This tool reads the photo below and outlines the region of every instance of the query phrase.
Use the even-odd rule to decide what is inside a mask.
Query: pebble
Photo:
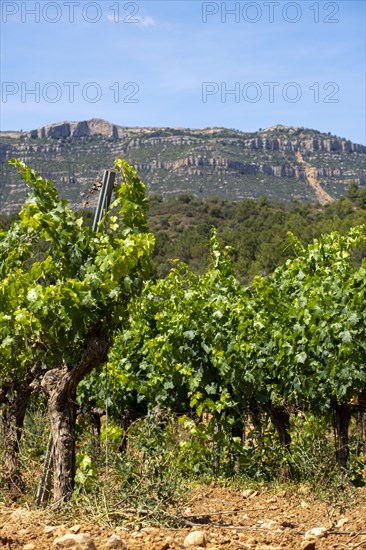
[[[207,539],[206,534],[204,531],[193,531],[187,535],[184,541],[184,547],[186,548],[194,546],[197,547],[205,547],[207,543]]]
[[[305,540],[311,540],[319,538],[322,538],[327,536],[327,532],[326,528],[322,527],[318,527],[310,530],[305,533]]]
[[[89,534],[75,534],[69,533],[65,535],[54,540],[53,545],[56,548],[68,548],[72,550],[96,550],[96,548],[93,540]]]
[[[160,533],[160,529],[159,529],[155,527],[145,527],[141,530],[149,534],[154,535],[158,535]]]
[[[60,526],[45,526],[43,531],[45,534],[49,534],[60,528]]]
[[[56,538],[60,537],[64,535],[68,532],[68,530],[64,525],[60,525],[58,526],[46,526],[44,529],[44,533],[51,537]]]
[[[272,521],[266,522],[259,522],[257,523],[261,523],[261,527],[262,529],[266,529],[270,530],[277,529],[278,527],[278,525],[276,521],[270,520]]]
[[[343,518],[338,520],[335,526],[338,528],[340,528],[344,526],[348,521],[348,518]]]
[[[117,550],[126,549],[126,545],[125,541],[115,534],[113,534],[108,540],[105,546],[109,549],[115,549]]]
[[[251,489],[247,489],[242,492],[242,496],[245,498],[248,498],[255,494],[255,493],[258,494],[255,490]]]

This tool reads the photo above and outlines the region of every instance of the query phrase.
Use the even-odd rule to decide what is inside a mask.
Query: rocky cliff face
[[[276,138],[266,137],[266,133],[272,129],[261,131],[263,136],[250,139],[223,139],[219,140],[222,145],[227,145],[250,150],[267,151],[295,152],[299,150],[306,152],[317,152],[350,153],[354,152],[366,153],[366,145],[352,143],[348,140],[333,138],[307,138],[299,139],[294,137],[289,126],[289,134],[292,138]],[[94,136],[98,136],[110,139],[120,139],[132,133],[136,133],[137,129],[131,129],[116,125],[101,119],[94,118],[88,121],[53,123],[23,134],[32,139],[56,139],[79,138]],[[141,147],[142,143],[152,146],[168,142],[173,145],[193,145],[204,140],[195,138],[195,131],[186,130],[192,135],[169,136],[156,137],[142,140],[138,137],[131,139],[128,145],[129,149]],[[279,125],[271,130],[279,128],[284,130],[286,127]],[[153,130],[149,128],[141,128],[141,132]],[[213,129],[206,129],[208,138]],[[15,137],[17,132],[7,132]],[[216,129],[219,131],[224,129]]]
[[[100,136],[111,139],[117,139],[122,137],[122,128],[101,119],[92,119],[88,121],[76,122],[66,122],[51,124],[31,131],[25,134],[33,139],[53,139],[80,138],[90,136]]]
[[[297,139],[293,140],[273,138],[275,139],[258,137],[258,138],[247,140],[238,140],[235,145],[244,149],[289,152],[295,152],[301,150],[305,152],[319,152],[351,153],[353,152],[366,153],[366,146],[359,144],[355,144],[347,140],[335,139]],[[220,142],[224,145],[229,144],[225,139]],[[230,145],[234,145],[232,141]]]
[[[228,199],[254,198],[263,195],[280,200],[300,200],[315,201],[314,186],[323,186],[331,197],[336,198],[343,195],[352,179],[361,185],[366,185],[365,161],[366,157],[366,146],[353,143],[348,140],[300,127],[287,127],[279,125],[252,133],[220,128],[196,129],[166,128],[127,128],[97,118],[86,121],[55,123],[27,132],[1,132],[0,157],[1,165],[0,196],[0,212],[17,210],[24,197],[25,190],[14,170],[7,165],[7,160],[12,157],[19,158],[46,177],[55,181],[62,195],[78,208],[91,184],[103,169],[112,168],[115,157],[121,157],[133,164],[146,183],[148,191],[163,194],[186,193],[221,196]]]
[[[174,161],[154,161],[150,163],[134,163],[135,168],[141,172],[150,172],[160,170],[176,171],[186,169],[187,173],[191,175],[203,175],[206,169],[221,172],[234,172],[240,175],[261,175],[291,178],[304,178],[305,174],[304,169],[300,166],[291,166],[287,164],[276,165],[266,164],[245,163],[224,158],[218,158],[204,159],[201,157],[190,156],[185,158]],[[342,176],[343,172],[341,168],[330,168],[325,167],[316,170],[317,177],[330,177],[330,178]]]

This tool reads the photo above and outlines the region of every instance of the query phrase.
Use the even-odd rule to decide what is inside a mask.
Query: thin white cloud
[[[139,22],[139,26],[146,28],[147,27],[154,26],[156,25],[156,21],[153,17],[149,16],[143,16],[140,20]]]
[[[143,16],[138,14],[136,16],[129,21],[125,21],[126,23],[128,22],[132,27],[132,25],[136,27],[142,28],[146,28],[154,26],[158,23],[157,22],[152,16],[146,15]],[[116,23],[115,15],[109,14],[107,16],[107,20]]]

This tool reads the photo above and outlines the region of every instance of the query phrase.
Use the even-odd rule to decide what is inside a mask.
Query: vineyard
[[[118,158],[114,164],[120,180],[114,189],[114,200],[94,232],[57,192],[52,184],[19,161],[11,160],[30,190],[18,217],[7,231],[0,232],[0,318],[1,502],[33,502],[37,493],[57,513],[69,506],[103,499],[109,511],[109,524],[134,520],[163,522],[171,527],[189,526],[168,510],[183,498],[187,482],[212,483],[305,483],[334,495],[365,484],[366,437],[366,261],[359,252],[366,243],[365,226],[353,227],[345,236],[333,231],[305,247],[294,235],[289,236],[295,256],[266,277],[258,276],[245,287],[234,273],[230,247],[222,248],[215,230],[211,230],[210,267],[201,275],[194,274],[187,265],[176,261],[166,278],[151,278],[151,259],[155,238],[146,226],[148,205],[144,186],[133,168]],[[122,503],[126,513],[117,517],[112,512]]]

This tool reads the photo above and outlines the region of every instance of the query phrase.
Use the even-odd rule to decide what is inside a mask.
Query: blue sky
[[[366,34],[365,2],[360,0],[320,1],[255,1],[113,0],[102,1],[74,0],[11,1],[1,0],[1,130],[28,130],[57,121],[102,118],[124,126],[161,126],[198,128],[216,126],[252,131],[278,124],[303,126],[329,132],[359,143],[366,143],[365,114]]]

